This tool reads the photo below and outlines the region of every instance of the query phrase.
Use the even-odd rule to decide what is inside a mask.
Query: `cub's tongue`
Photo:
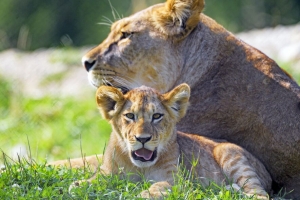
[[[151,151],[145,148],[140,148],[142,149],[139,149],[134,152],[136,156],[141,157],[146,160],[150,160],[153,154],[153,151]]]

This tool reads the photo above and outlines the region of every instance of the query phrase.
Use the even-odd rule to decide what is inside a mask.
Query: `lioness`
[[[100,173],[105,174],[119,174],[121,168],[123,173],[128,174],[134,174],[129,177],[136,181],[140,181],[142,177],[148,180],[154,181],[149,190],[141,192],[141,196],[145,198],[154,197],[159,197],[167,194],[167,189],[171,188],[180,160],[188,170],[192,170],[202,183],[207,185],[212,180],[219,184],[228,184],[228,180],[242,189],[246,195],[257,195],[258,198],[268,198],[267,191],[270,191],[272,181],[269,174],[261,162],[244,149],[234,144],[223,141],[214,140],[196,135],[182,133],[176,131],[176,123],[185,115],[187,108],[190,95],[190,87],[186,84],[181,84],[168,93],[162,94],[148,87],[143,86],[132,90],[124,95],[116,88],[108,86],[101,86],[97,91],[96,98],[99,109],[103,117],[109,121],[113,129],[102,159],[102,164],[100,168]],[[191,163],[196,161],[196,166]]]
[[[185,117],[178,125],[179,130],[203,135],[215,138],[221,138],[240,145],[260,159],[264,164],[274,180],[274,189],[285,188],[289,191],[295,189],[291,194],[293,198],[300,197],[300,87],[278,67],[274,61],[258,50],[241,41],[213,20],[201,13],[204,6],[204,0],[167,0],[166,3],[158,4],[141,11],[129,17],[124,18],[112,24],[110,33],[104,41],[85,55],[82,60],[88,74],[89,81],[96,87],[103,85],[110,85],[121,88],[125,91],[143,85],[155,88],[163,93],[168,91],[176,85],[185,82],[191,86],[192,92],[190,102],[192,106]]]

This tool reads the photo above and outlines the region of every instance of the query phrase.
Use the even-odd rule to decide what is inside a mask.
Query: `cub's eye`
[[[133,32],[122,32],[122,34],[120,40],[124,39],[129,38],[133,35]]]
[[[163,114],[158,113],[154,113],[156,114],[153,114],[152,119],[155,120],[161,119],[163,116]]]
[[[129,119],[134,120],[134,116],[135,117],[133,113],[128,113],[124,115]]]

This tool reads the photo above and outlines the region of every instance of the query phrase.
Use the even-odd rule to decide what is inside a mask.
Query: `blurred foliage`
[[[0,50],[8,48],[17,48],[25,50],[32,50],[43,47],[76,46],[90,45],[100,43],[106,36],[109,31],[109,26],[98,25],[99,22],[108,22],[107,18],[113,21],[117,18],[130,15],[130,14],[159,2],[164,2],[164,0],[87,0],[83,1],[77,0],[66,0],[62,1],[58,0],[45,1],[37,0],[2,0],[0,3]],[[300,0],[245,0],[241,1],[231,0],[225,0],[221,1],[213,0],[206,0],[206,6],[205,13],[215,19],[229,30],[234,32],[256,28],[262,28],[268,26],[275,26],[279,24],[294,24],[300,21]]]
[[[300,20],[300,0],[244,0],[240,1],[234,0],[224,0],[220,1],[216,0],[206,0],[206,8],[204,13],[211,17],[231,31],[238,32],[253,29],[260,29],[266,27],[274,27],[278,25],[289,25],[298,23]]]
[[[71,97],[44,97],[36,99],[25,97],[17,90],[12,88],[9,82],[0,77],[0,150],[5,152],[10,155],[13,148],[19,153],[19,145],[25,145],[28,153],[29,147],[33,157],[39,160],[45,160],[45,158],[54,159],[65,159],[69,157],[77,157],[81,155],[81,149],[84,155],[94,155],[102,152],[109,137],[111,130],[110,126],[106,121],[102,119],[94,101],[94,94],[83,99],[75,99]]]
[[[293,63],[289,62],[288,63],[286,62],[280,62],[278,63],[281,68],[287,71],[298,84],[299,86],[300,84],[300,70],[298,68],[294,67],[293,68]]]
[[[54,49],[54,50],[50,57],[50,62],[53,63],[61,63],[68,66],[75,66],[79,64],[80,63],[80,59],[82,55],[82,52],[77,48],[67,47],[63,47],[65,48],[60,48]]]

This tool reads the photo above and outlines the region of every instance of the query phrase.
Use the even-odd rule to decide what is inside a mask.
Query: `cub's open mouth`
[[[132,151],[132,158],[136,160],[138,160],[144,162],[150,161],[154,161],[154,160],[157,156],[157,150],[151,151],[145,148],[142,148],[135,151]]]

